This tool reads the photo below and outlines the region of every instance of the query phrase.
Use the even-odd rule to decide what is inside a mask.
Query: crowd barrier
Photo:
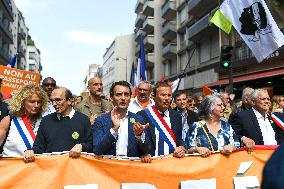
[[[179,189],[181,181],[189,180],[206,179],[216,178],[217,185],[217,189],[230,189],[234,188],[233,181],[233,177],[235,176],[241,162],[248,161],[253,161],[252,165],[244,175],[247,176],[257,176],[260,182],[262,178],[262,170],[266,162],[274,151],[277,146],[257,146],[254,151],[250,154],[243,149],[234,152],[229,156],[225,156],[219,153],[212,154],[211,157],[203,158],[198,155],[191,155],[181,159],[170,157],[156,158],[149,164],[142,163],[136,159],[122,159],[118,160],[113,157],[108,156],[103,158],[90,155],[83,155],[77,159],[68,158],[68,154],[60,155],[45,155],[36,157],[35,163],[24,163],[22,158],[0,158],[0,188],[23,188],[27,189],[52,188],[62,188],[67,185],[98,184],[98,188],[103,189],[119,189],[122,183],[148,183],[155,186],[158,189]]]

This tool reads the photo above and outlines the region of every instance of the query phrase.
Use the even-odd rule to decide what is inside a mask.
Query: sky
[[[37,47],[41,52],[41,60],[43,68],[42,72],[43,78],[50,76],[54,78],[59,86],[64,86],[68,88],[75,94],[79,95],[83,90],[83,81],[85,78],[89,64],[103,64],[103,55],[116,36],[133,33],[136,16],[134,11],[136,2],[135,0],[123,0],[119,1],[115,0],[49,0],[14,0],[15,4],[22,13],[25,19],[25,25],[29,28],[29,32]]]

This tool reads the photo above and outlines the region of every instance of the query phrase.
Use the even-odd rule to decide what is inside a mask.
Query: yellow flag
[[[226,16],[222,14],[222,13],[219,8],[213,16],[210,21],[210,22],[214,24],[221,29],[226,33],[229,34],[231,30],[232,26],[232,23],[228,20]]]

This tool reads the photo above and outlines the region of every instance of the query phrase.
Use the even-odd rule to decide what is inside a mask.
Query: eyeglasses
[[[43,86],[47,87],[50,86],[51,87],[55,87],[57,85],[54,83],[43,83]]]
[[[50,100],[52,104],[57,104],[55,105],[62,103],[62,101],[66,100],[67,99],[56,98],[54,99],[52,99]]]

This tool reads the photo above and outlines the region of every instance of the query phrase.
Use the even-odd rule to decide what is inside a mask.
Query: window
[[[32,72],[36,71],[36,67],[35,64],[29,64],[29,71],[33,71]]]
[[[29,52],[29,59],[34,60],[35,58],[35,52]]]

